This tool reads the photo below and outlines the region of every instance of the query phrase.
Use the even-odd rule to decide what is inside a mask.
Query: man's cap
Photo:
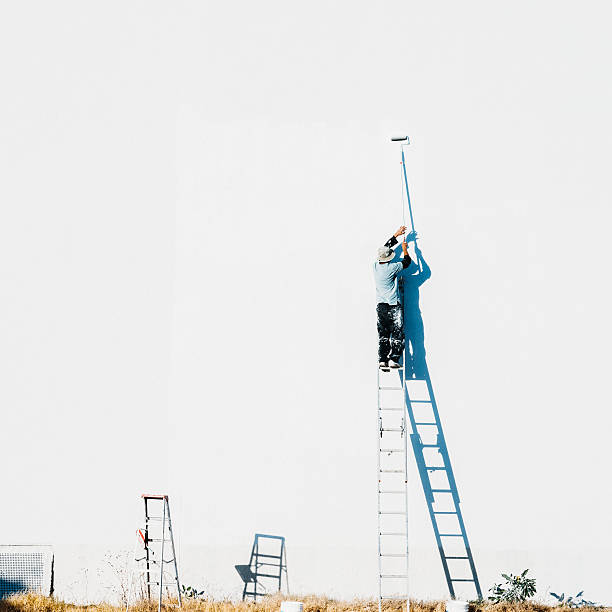
[[[394,257],[395,253],[391,248],[387,247],[379,247],[377,257],[379,263],[385,263],[391,261]]]

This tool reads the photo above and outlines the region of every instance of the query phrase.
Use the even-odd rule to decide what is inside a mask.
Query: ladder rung
[[[385,557],[394,557],[398,558],[403,557],[407,557],[407,554],[405,553],[380,553],[380,555],[378,556]]]
[[[401,599],[403,600],[407,598],[407,595],[393,595],[391,596],[381,596],[381,599],[386,600],[397,600]]]
[[[155,538],[148,538],[148,541],[151,542],[171,542],[171,539]]]
[[[379,448],[379,452],[405,452],[405,449],[401,448]]]
[[[381,468],[380,473],[405,473],[405,470],[395,469],[382,469]]]
[[[440,533],[439,536],[442,537],[463,537],[463,534],[454,534]]]
[[[402,428],[382,428],[378,431],[385,432],[402,432],[405,430]]]
[[[378,493],[381,494],[404,494],[407,492],[404,490],[379,490]]]
[[[406,513],[405,509],[404,511],[379,511],[378,515],[405,515]]]
[[[406,534],[406,532],[379,532],[379,535],[382,536],[405,536]]]
[[[403,407],[399,408],[395,408],[391,407],[387,408],[388,407],[382,407],[377,409],[380,411],[403,411],[404,409]]]
[[[451,582],[474,582],[474,579],[452,579],[451,577]]]
[[[265,554],[260,553],[256,552],[254,556],[259,557],[272,558],[276,559],[280,559],[282,558],[281,556]]]
[[[446,556],[443,558],[447,559],[460,560],[469,560],[469,557],[467,556]]]
[[[380,578],[407,578],[407,575],[405,574],[382,574],[381,573]]]
[[[415,400],[409,399],[407,400],[411,403],[432,403],[431,400]]]
[[[447,471],[447,468],[443,466],[425,466],[425,469],[431,471]]]
[[[434,493],[451,493],[453,492],[452,489],[432,489],[430,490]]]
[[[428,425],[429,426],[436,426],[439,424],[435,422],[415,422],[415,425],[420,426]]]
[[[382,386],[384,387],[379,387],[379,390],[403,390],[403,387],[388,387]]]
[[[450,515],[454,515],[459,513],[456,511],[433,511],[433,514]]]
[[[440,448],[440,445],[438,444],[421,444],[420,446],[423,448]]]

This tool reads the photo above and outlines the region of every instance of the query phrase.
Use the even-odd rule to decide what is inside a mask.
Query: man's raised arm
[[[402,243],[403,258],[402,261],[403,269],[406,269],[410,264],[412,260],[411,259],[408,253],[408,249],[406,239],[404,239]]]
[[[406,227],[405,226],[401,226],[385,244],[384,246],[388,247],[389,248],[393,248],[398,242],[397,238],[405,233],[406,229]]]
[[[398,242],[397,238],[402,235],[406,232],[406,226],[401,226],[394,234],[384,245],[389,248],[393,248]],[[403,269],[405,269],[409,266],[412,261],[408,253],[406,238],[402,243],[402,250],[403,254],[402,265]]]

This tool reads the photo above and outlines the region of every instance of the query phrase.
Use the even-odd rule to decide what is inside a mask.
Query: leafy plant
[[[204,598],[205,594],[205,590],[199,591],[191,586],[181,585],[181,594],[184,598],[191,599],[200,599]]]
[[[495,584],[489,591],[493,594],[488,599],[496,603],[503,602],[513,603],[523,602],[536,593],[536,582],[535,578],[527,578],[528,568],[519,575],[507,574],[501,574],[506,583]]]
[[[583,599],[583,592],[585,591],[581,591],[573,596],[567,596],[563,593],[559,595],[553,592],[549,594],[557,600],[559,605],[571,608],[578,608],[587,606],[591,607],[595,607],[598,605],[594,602]]]

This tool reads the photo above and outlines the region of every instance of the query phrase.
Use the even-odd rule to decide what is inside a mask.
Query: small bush
[[[502,578],[505,578],[505,583],[496,584],[489,590],[492,594],[488,599],[496,603],[504,602],[511,603],[517,603],[525,601],[536,593],[536,582],[535,578],[527,578],[528,568],[519,575],[507,574],[502,574]]]
[[[550,595],[558,601],[558,605],[571,608],[590,607],[595,607],[598,605],[594,602],[583,599],[583,592],[585,591],[581,591],[574,596],[568,596],[566,597],[564,593],[560,595],[550,591]]]

